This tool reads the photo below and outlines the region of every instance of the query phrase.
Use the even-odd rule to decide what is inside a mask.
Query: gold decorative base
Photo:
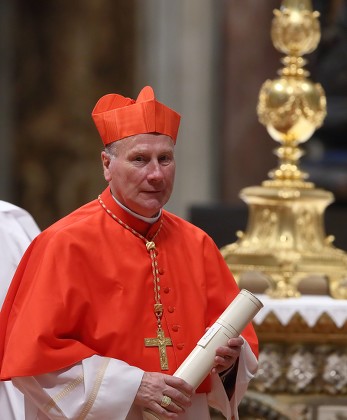
[[[344,419],[347,401],[347,370],[345,369],[347,357],[346,342],[347,322],[338,327],[330,316],[324,312],[313,326],[309,326],[307,321],[297,312],[286,325],[282,324],[272,311],[260,324],[254,324],[260,343],[259,366],[256,376],[251,382],[248,390],[240,406],[240,416],[244,412],[249,413],[249,407],[253,407],[255,417],[262,419],[313,420]]]
[[[284,325],[276,315],[273,310],[259,323],[253,322],[260,343],[259,364],[258,370],[239,406],[239,415],[241,419],[278,420],[310,420],[345,419],[347,400],[347,371],[346,367],[347,353],[346,344],[347,320],[340,327],[324,310],[312,327],[306,319],[297,312],[292,316],[289,322]],[[213,419],[222,419],[223,417],[214,416]],[[320,302],[317,298],[317,307]]]
[[[325,235],[323,217],[325,209],[334,199],[332,193],[321,189],[311,188],[292,188],[286,187],[256,186],[243,189],[240,194],[241,198],[248,204],[249,214],[246,232],[238,232],[239,241],[225,246],[220,250],[230,269],[241,287],[245,287],[252,292],[260,293],[259,285],[265,282],[266,287],[265,293],[272,297],[277,298],[297,297],[301,295],[300,290],[307,288],[311,290],[313,294],[329,294],[336,299],[347,299],[347,253],[333,246],[334,237]],[[242,283],[246,273],[253,279],[246,284]]]

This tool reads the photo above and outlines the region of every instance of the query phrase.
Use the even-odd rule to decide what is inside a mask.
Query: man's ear
[[[109,166],[110,168],[111,159],[110,155],[104,151],[101,152],[101,157],[104,175],[105,180],[108,182],[111,180],[111,176]]]
[[[104,167],[108,168],[110,164],[111,159],[109,155],[110,154],[108,154],[104,151],[102,151],[101,154],[101,158],[103,167]]]

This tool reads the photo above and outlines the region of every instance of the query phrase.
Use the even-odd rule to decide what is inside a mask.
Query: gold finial
[[[321,126],[326,115],[326,98],[321,84],[313,83],[308,79],[309,72],[303,68],[307,61],[301,56],[310,53],[316,49],[320,39],[319,13],[312,10],[311,0],[283,0],[280,10],[274,10],[271,34],[275,48],[286,55],[281,61],[284,66],[279,72],[280,78],[266,81],[260,91],[257,109],[259,120],[266,128],[272,138],[281,143],[281,147],[277,148],[275,152],[279,159],[279,167],[269,173],[270,180],[264,181],[263,186],[311,188],[315,187],[313,183],[304,180],[309,176],[299,169],[299,160],[304,152],[297,146],[308,140],[317,128]]]

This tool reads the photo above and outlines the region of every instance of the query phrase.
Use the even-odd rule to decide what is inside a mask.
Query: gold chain
[[[163,306],[161,302],[160,289],[160,280],[158,270],[157,255],[156,246],[154,240],[160,232],[162,225],[162,219],[161,219],[159,228],[153,236],[151,241],[148,240],[142,235],[125,223],[108,209],[102,200],[99,194],[98,199],[100,204],[108,214],[122,226],[129,231],[142,240],[145,244],[147,250],[151,258],[152,272],[153,276],[154,288],[154,296],[155,302],[154,307],[154,311],[157,321],[158,328],[161,328],[161,320],[163,312]]]

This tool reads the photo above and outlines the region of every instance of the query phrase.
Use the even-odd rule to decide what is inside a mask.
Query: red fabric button
[[[165,287],[163,290],[165,294],[166,292],[166,294],[170,292],[170,288],[169,287]]]
[[[175,307],[170,306],[169,305],[168,310],[169,313],[173,313],[175,309],[173,308]]]
[[[160,275],[164,274],[165,270],[163,268],[159,268],[158,271]]]
[[[173,331],[176,332],[180,329],[179,328],[178,325],[173,325],[172,328]]]
[[[184,343],[181,343],[177,344],[177,349],[182,350],[184,347]]]

